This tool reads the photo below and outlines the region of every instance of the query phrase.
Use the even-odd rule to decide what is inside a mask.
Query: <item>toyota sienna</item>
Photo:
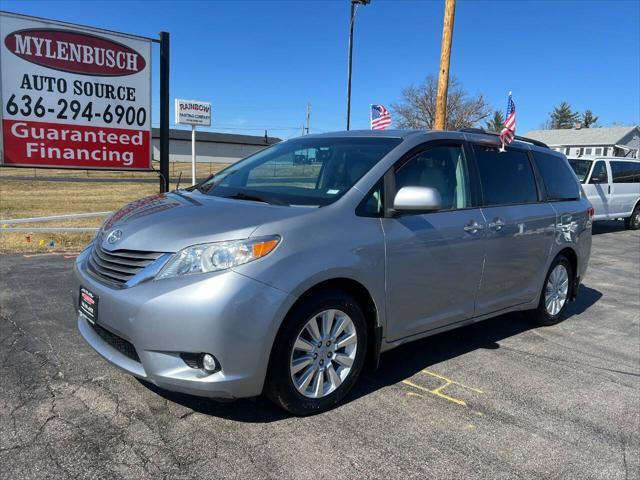
[[[165,389],[208,397],[235,398],[264,394],[292,414],[305,415],[330,409],[348,393],[366,364],[375,366],[381,353],[410,341],[508,312],[526,311],[543,326],[558,323],[584,277],[591,249],[592,209],[565,157],[534,140],[517,139],[501,152],[498,136],[477,130],[446,132],[389,130],[345,132],[306,136],[276,144],[232,165],[195,186],[134,201],[110,217],[76,261],[74,294],[79,332],[100,355],[128,373]]]

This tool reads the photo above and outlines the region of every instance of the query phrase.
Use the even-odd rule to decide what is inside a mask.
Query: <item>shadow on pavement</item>
[[[595,235],[622,231],[626,231],[624,221],[614,220],[609,220],[605,221],[597,221],[593,223],[592,230],[592,234]]]
[[[396,348],[382,355],[379,368],[374,371],[365,369],[356,385],[343,402],[348,403],[384,387],[396,384],[433,365],[479,349],[500,349],[499,341],[517,335],[534,328],[543,328],[531,321],[521,311],[503,315],[474,324],[412,342]],[[225,402],[166,391],[144,381],[139,381],[145,386],[162,397],[200,413],[243,422],[258,423],[278,421],[292,416],[262,397]],[[576,301],[569,304],[565,314],[565,320],[582,313],[598,301],[603,295],[597,290],[581,285]]]

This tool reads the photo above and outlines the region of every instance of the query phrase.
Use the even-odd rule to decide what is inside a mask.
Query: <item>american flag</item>
[[[504,146],[509,143],[513,140],[515,136],[516,126],[516,108],[512,98],[511,91],[508,98],[508,105],[506,115],[506,119],[502,130],[500,134],[500,138],[502,143],[502,148],[504,151]]]
[[[387,128],[392,122],[391,116],[387,109],[383,105],[379,104],[377,105],[371,105],[371,128],[372,130],[376,129],[383,130]]]

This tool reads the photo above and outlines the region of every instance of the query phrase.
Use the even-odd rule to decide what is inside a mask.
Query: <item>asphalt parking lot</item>
[[[405,346],[383,355],[379,371],[367,373],[343,405],[330,412],[307,418],[289,417],[262,398],[225,403],[157,391],[107,364],[77,334],[71,301],[70,272],[73,259],[62,256],[0,256],[1,359],[0,396],[0,477],[10,479],[49,478],[394,478],[596,478],[609,479],[640,478],[640,232],[623,231],[621,223],[611,222],[594,226],[593,250],[588,274],[577,301],[570,305],[569,317],[558,326],[538,328],[520,314],[511,314]]]

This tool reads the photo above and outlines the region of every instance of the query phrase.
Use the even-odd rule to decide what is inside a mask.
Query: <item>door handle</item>
[[[488,228],[495,231],[499,231],[505,226],[505,222],[501,219],[500,218],[496,218],[493,222],[488,223]]]
[[[474,220],[472,220],[463,227],[464,231],[468,233],[473,234],[477,233],[479,231],[484,229],[484,225],[481,224]]]

